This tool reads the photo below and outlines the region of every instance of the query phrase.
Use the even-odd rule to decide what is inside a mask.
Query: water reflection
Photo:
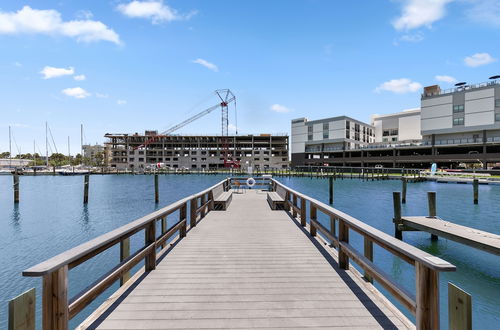
[[[20,227],[21,216],[19,208],[19,204],[15,203],[13,207],[11,219],[12,226],[16,232],[20,232],[21,228]]]
[[[82,212],[79,221],[84,232],[88,233],[92,231],[93,228],[92,227],[90,221],[90,217],[88,208],[88,204],[84,204],[82,207]]]

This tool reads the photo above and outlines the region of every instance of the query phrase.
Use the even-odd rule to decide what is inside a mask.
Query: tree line
[[[97,152],[92,158],[88,157],[84,157],[80,154],[76,154],[75,156],[69,156],[59,153],[54,153],[49,156],[49,166],[60,166],[69,165],[74,166],[78,165],[97,166],[104,166],[104,152]],[[46,165],[45,160],[45,156],[41,156],[37,153],[34,154],[28,153],[24,154],[19,154],[11,158],[20,159],[32,160],[27,166],[42,166]],[[0,159],[9,159],[11,155],[9,152],[0,152]]]

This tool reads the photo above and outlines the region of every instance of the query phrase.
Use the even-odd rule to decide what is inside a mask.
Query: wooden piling
[[[84,177],[84,194],[83,203],[86,204],[88,203],[89,184],[89,174],[85,174]]]
[[[14,203],[19,203],[19,176],[17,172],[15,172],[13,176],[13,180],[14,198]]]
[[[460,330],[472,330],[472,308],[471,295],[449,282],[448,283],[448,307],[449,325],[449,329]]]
[[[334,190],[333,183],[333,178],[331,177],[329,177],[329,204],[333,204],[333,194]]]
[[[402,240],[402,232],[399,228],[399,224],[401,223],[401,203],[400,192],[393,192],[393,202],[394,216],[393,220],[395,227],[395,238]]]
[[[473,202],[474,204],[478,204],[478,188],[479,182],[477,178],[474,178],[473,183]]]
[[[36,297],[35,288],[32,288],[15,298],[9,301],[8,310],[8,330],[35,330],[35,307]]]
[[[154,180],[155,196],[155,203],[159,203],[159,189],[158,178],[158,174],[154,174]]]
[[[428,192],[428,203],[429,217],[436,217],[436,192]],[[431,240],[437,240],[438,238],[438,236],[433,234],[431,234]]]
[[[403,177],[402,180],[402,204],[406,204],[406,200],[407,186],[407,182],[406,178]]]

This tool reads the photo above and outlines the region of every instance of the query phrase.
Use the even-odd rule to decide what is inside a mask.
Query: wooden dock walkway
[[[237,179],[228,178],[209,188],[180,200],[148,215],[23,271],[23,276],[39,276],[43,278],[42,308],[43,329],[68,329],[68,321],[119,280],[121,286],[77,328],[82,329],[230,329],[275,328],[298,329],[302,328],[393,329],[407,329],[416,327],[371,284],[375,280],[415,316],[417,329],[439,329],[439,272],[456,270],[453,265],[405,243],[319,201],[291,189],[273,179],[259,177],[261,188],[284,191],[284,210],[272,211],[266,200],[267,191],[255,189],[235,191],[231,189]],[[68,298],[68,271],[116,245],[120,245],[120,261],[115,267],[74,297]],[[373,243],[415,267],[415,294],[407,290],[376,265],[373,253]],[[213,211],[222,191],[232,192],[232,202],[225,211]],[[130,236],[144,232],[144,247],[130,255]],[[350,230],[364,237],[364,252],[360,252],[348,242]],[[330,217],[330,229],[325,227],[317,220],[318,211]],[[355,262],[365,271],[364,276],[349,264],[349,259]],[[143,259],[145,265],[133,275],[129,272]],[[167,229],[167,217],[172,225]]]
[[[442,219],[437,217],[415,216],[403,216],[400,222],[406,227],[413,229],[430,233],[434,235],[448,239],[500,256],[500,235],[495,234],[464,226],[459,225]]]
[[[365,282],[339,269],[336,263],[323,255],[299,226],[283,211],[272,211],[267,204],[265,191],[252,190],[233,195],[233,201],[226,212],[211,212],[157,266],[156,270],[150,274],[130,292],[108,316],[91,324],[89,328],[108,329],[209,329],[336,327],[379,328],[408,328],[411,323],[378,295],[368,290]]]

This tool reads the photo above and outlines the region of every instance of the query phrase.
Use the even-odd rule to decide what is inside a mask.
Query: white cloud
[[[466,66],[472,67],[476,67],[488,64],[496,61],[497,60],[490,55],[491,54],[485,53],[477,53],[473,55],[465,58],[464,57],[464,62]]]
[[[405,34],[400,37],[401,42],[402,41],[416,43],[420,42],[424,40],[424,38],[423,34],[419,32],[420,33],[410,34]]]
[[[41,10],[33,9],[29,6],[25,6],[16,12],[4,12],[0,11],[0,34],[44,34],[53,36],[58,35],[75,38],[78,41],[86,42],[103,41],[108,41],[117,44],[121,43],[118,34],[101,22],[87,19],[83,20],[63,21],[59,12],[55,10]]]
[[[433,23],[444,17],[446,13],[446,5],[454,0],[404,0],[401,16],[392,22],[395,29],[400,30],[409,30],[425,26],[429,28],[431,27]]]
[[[75,79],[73,80],[80,81],[86,80],[86,76],[83,74],[79,74],[81,75],[75,75],[73,78]]]
[[[49,66],[45,66],[40,72],[43,76],[43,79],[49,79],[63,76],[68,75],[73,75],[74,73],[74,69],[73,67],[65,68],[58,68]]]
[[[62,90],[61,92],[66,95],[72,97],[79,99],[83,99],[90,96],[91,94],[82,88],[80,87],[77,87],[73,88],[67,88]]]
[[[218,72],[219,70],[217,66],[216,65],[205,60],[200,58],[197,59],[192,61],[194,63],[199,64],[215,72]]]
[[[472,7],[466,13],[467,17],[471,20],[477,23],[484,25],[490,25],[494,27],[500,27],[500,2],[497,0],[477,0],[471,1]]]
[[[443,75],[436,75],[435,78],[437,81],[449,83],[453,83],[457,82],[457,79],[451,76]]]
[[[269,109],[275,112],[282,113],[287,113],[291,111],[292,110],[283,105],[277,104],[273,104]]]
[[[124,15],[133,18],[138,18],[151,19],[152,23],[156,24],[178,20],[186,20],[191,18],[197,12],[192,12],[186,15],[180,14],[174,9],[165,4],[160,0],[154,1],[133,1],[129,3],[125,4],[121,4],[117,6],[117,10],[121,12]]]
[[[126,100],[118,99],[117,102],[118,105],[123,105],[127,104],[127,101]]]
[[[19,62],[18,63],[17,61],[13,63],[14,66],[19,67],[23,67],[23,64]]]
[[[98,98],[107,98],[110,96],[107,94],[97,93],[94,95]]]
[[[383,83],[375,89],[375,92],[388,91],[400,94],[411,92],[415,92],[421,89],[422,85],[418,82],[414,82],[407,78],[403,78],[399,79],[394,79]]]

